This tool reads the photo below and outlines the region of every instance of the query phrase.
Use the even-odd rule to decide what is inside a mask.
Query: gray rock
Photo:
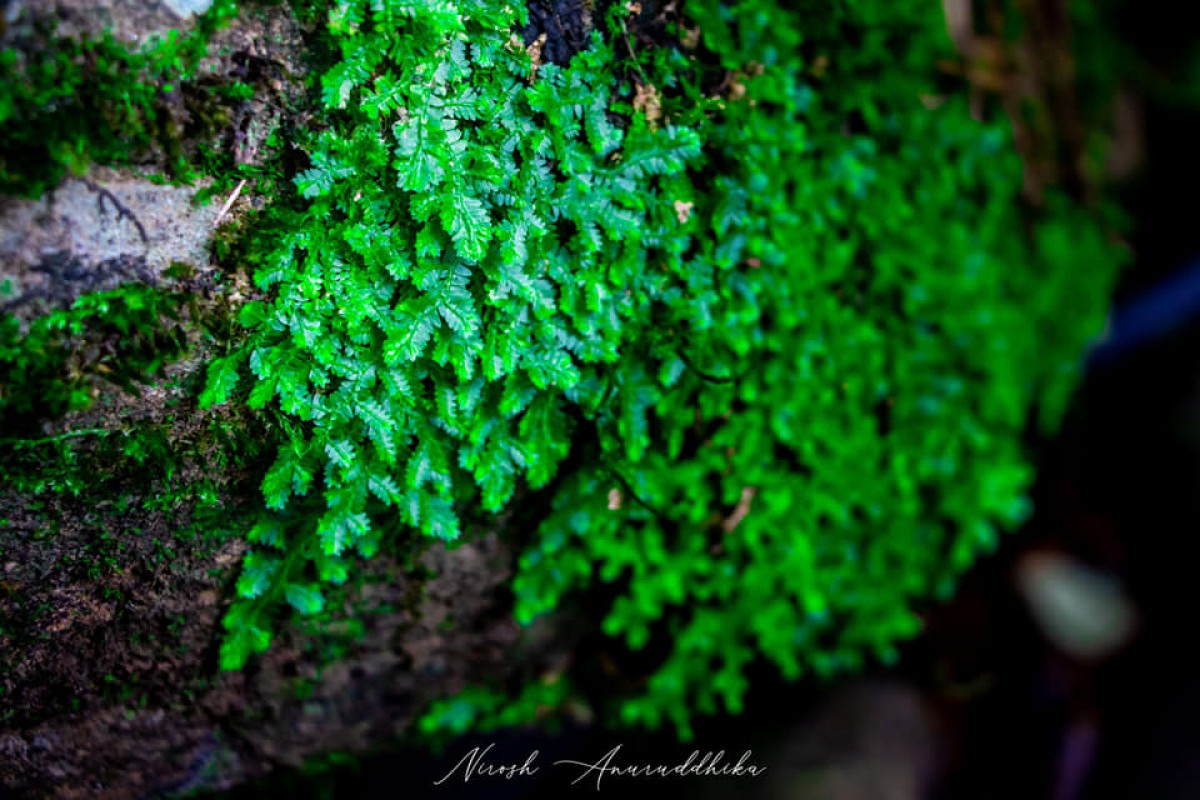
[[[49,194],[35,201],[12,199],[0,200],[0,311],[9,311],[22,318],[67,306],[83,293],[113,288],[129,281],[157,283],[165,270],[177,261],[202,270],[209,262],[207,247],[218,210],[214,205],[198,208],[193,205],[194,188],[162,186],[117,170],[94,169],[83,179],[70,178]]]
[[[212,0],[163,0],[164,4],[173,12],[181,18],[186,18],[195,15],[203,14],[212,5]]]

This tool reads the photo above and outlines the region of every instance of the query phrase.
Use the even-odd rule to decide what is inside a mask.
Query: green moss
[[[286,133],[308,155],[302,167],[274,162],[253,175],[210,153],[222,192],[240,175],[274,182],[282,196],[222,253],[252,272],[260,298],[246,305],[200,396],[206,407],[233,401],[248,407],[278,449],[260,474],[264,508],[246,534],[251,544],[225,624],[222,666],[236,669],[267,647],[281,606],[324,624],[377,552],[460,538],[464,520],[496,515],[522,494],[547,508],[518,564],[515,617],[526,623],[586,592],[609,601],[602,628],[629,651],[649,652],[643,686],[601,710],[609,724],[674,725],[686,737],[694,713],[741,708],[749,663],[766,659],[788,677],[832,675],[895,656],[895,643],[918,630],[917,603],[952,592],[957,577],[1027,515],[1031,469],[1024,439],[1032,422],[1052,432],[1075,385],[1081,352],[1099,328],[1121,253],[1108,242],[1108,224],[1057,197],[1036,213],[1020,203],[1021,167],[1003,121],[976,122],[933,72],[949,43],[926,2],[689,2],[677,27],[700,28],[695,47],[636,48],[622,4],[597,7],[597,33],[569,65],[535,64],[512,32],[527,23],[525,10],[497,0],[342,0],[293,4],[302,17],[321,26],[312,43],[321,109],[311,129]],[[5,55],[6,70],[25,69],[0,105],[0,118],[35,120],[1,150],[6,185],[31,192],[87,159],[117,159],[152,140],[159,88],[136,91],[131,75],[190,69],[192,51],[173,43],[133,65],[111,54],[113,82],[73,49],[33,69]],[[426,733],[524,721],[569,698],[566,680],[528,686],[516,699],[477,687],[429,713]],[[61,367],[9,334],[7,394],[14,415],[33,386],[47,386],[65,410],[80,400]],[[79,117],[114,120],[114,139],[92,126],[45,134],[84,79],[93,80],[106,112]],[[160,459],[152,439],[138,436],[124,463]],[[19,173],[34,147],[46,169]]]
[[[104,491],[129,480],[130,473],[152,477],[141,484],[158,487],[158,495],[138,501],[148,509],[171,510],[186,500],[214,506],[213,482],[203,480],[185,488],[172,478],[187,449],[168,442],[170,423],[106,424],[44,436],[41,426],[68,413],[89,410],[106,382],[136,396],[140,387],[159,379],[165,366],[181,358],[189,347],[189,327],[219,334],[221,302],[201,302],[169,281],[165,289],[135,283],[81,296],[70,306],[27,321],[7,312],[0,315],[0,472],[6,489],[24,495],[109,500]],[[134,51],[108,35],[75,37],[55,36],[53,22],[37,18],[27,31],[9,31],[9,47],[0,53],[0,194],[36,196],[53,187],[68,173],[80,175],[93,163],[113,165],[134,163],[156,147],[165,154],[174,178],[187,181],[197,173],[185,159],[175,118],[212,34],[233,16],[235,3],[219,0],[184,35],[174,30]],[[190,267],[175,264],[164,277],[180,278]]]
[[[206,428],[184,418],[194,411],[190,398],[179,396],[177,381],[162,384],[163,368],[181,358],[202,337],[220,344],[231,335],[228,303],[219,289],[216,297],[203,299],[177,288],[194,275],[191,265],[175,264],[164,273],[164,287],[130,284],[80,297],[71,306],[27,321],[5,312],[0,320],[0,481],[29,511],[40,505],[53,526],[68,516],[96,534],[94,542],[114,541],[109,529],[127,514],[159,514],[174,520],[175,541],[155,541],[122,559],[91,545],[63,568],[90,580],[102,579],[119,560],[123,567],[142,558],[155,569],[179,568],[181,542],[192,557],[239,527],[239,513],[226,496],[246,465],[254,463],[262,438],[245,436],[246,420],[225,414],[209,415]],[[10,32],[10,46],[0,56],[0,193],[34,196],[56,185],[68,173],[81,174],[93,163],[116,165],[140,162],[155,147],[164,155],[172,178],[187,182],[203,171],[221,179],[234,174],[229,154],[218,155],[209,128],[220,120],[220,104],[244,102],[247,88],[244,84],[216,85],[218,104],[195,103],[201,92],[197,68],[210,38],[236,11],[235,3],[219,0],[184,33],[172,31],[134,51],[109,36],[56,37],[52,24],[41,21],[25,32]],[[91,427],[63,428],[58,422],[64,414],[90,411],[109,383],[134,396],[153,382],[176,396],[146,419],[109,409],[88,415]],[[182,107],[186,115],[214,113],[197,140],[185,142],[175,121]],[[89,506],[107,510],[81,518],[73,511]],[[230,256],[227,240],[220,241],[218,257]],[[46,436],[44,425],[51,424],[61,432]]]
[[[109,33],[96,37],[56,37],[53,21],[38,20],[32,33],[0,52],[0,194],[35,197],[58,184],[67,173],[80,175],[92,163],[111,165],[128,164],[156,145],[162,150],[175,177],[186,180],[191,174],[180,150],[180,134],[172,120],[185,84],[192,79],[212,32],[227,22],[237,8],[232,0],[218,0],[184,36],[175,30],[135,51],[116,41]]]
[[[92,406],[94,381],[99,377],[135,393],[137,383],[147,381],[186,350],[186,336],[183,327],[163,325],[168,320],[178,323],[187,295],[133,283],[114,290],[87,294],[78,298],[69,309],[52,312],[24,324],[13,314],[0,314],[0,421],[6,432],[14,433],[29,429],[34,422]]]
[[[950,592],[957,577],[1027,515],[1031,470],[1023,442],[1031,418],[1052,431],[1075,384],[1081,351],[1099,328],[1120,255],[1101,223],[1062,200],[1033,215],[1020,202],[1021,168],[1003,121],[973,121],[961,96],[943,97],[933,65],[948,48],[941,22],[923,3],[810,3],[793,12],[766,0],[688,3],[699,47],[630,51],[624,8],[600,14],[598,35],[565,67],[533,64],[509,32],[525,24],[524,11],[499,2],[348,2],[304,5],[315,19],[323,7],[331,63],[320,78],[326,125],[303,140],[312,161],[295,179],[303,204],[282,209],[273,221],[281,236],[253,259],[255,283],[268,297],[243,309],[247,345],[212,364],[204,403],[234,400],[277,412],[286,437],[262,484],[267,511],[248,534],[253,543],[226,626],[222,665],[235,669],[269,644],[272,610],[282,603],[320,619],[327,591],[385,546],[411,547],[403,531],[454,541],[461,515],[504,510],[519,486],[542,491],[552,508],[519,564],[516,615],[524,623],[587,590],[615,597],[602,627],[632,650],[659,645],[645,692],[619,698],[607,720],[688,731],[692,712],[741,708],[749,662],[767,658],[789,677],[856,670],[920,628],[914,604]],[[450,717],[477,725],[533,711],[542,701],[506,705],[467,694]]]

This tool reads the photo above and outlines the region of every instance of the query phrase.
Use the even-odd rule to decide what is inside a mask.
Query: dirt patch
[[[376,559],[361,590],[348,595],[347,617],[365,621],[361,635],[349,637],[292,627],[281,634],[270,651],[239,674],[218,674],[214,666],[220,620],[243,545],[232,539],[217,547],[174,540],[166,517],[133,512],[107,540],[118,557],[100,574],[90,577],[70,556],[95,544],[109,519],[86,521],[80,508],[51,521],[21,512],[5,499],[2,514],[17,521],[2,533],[4,571],[0,615],[5,630],[0,671],[7,720],[0,724],[0,788],[28,797],[134,798],[169,787],[223,789],[327,751],[359,752],[403,733],[426,702],[458,691],[469,683],[511,671],[518,630],[508,614],[502,588],[511,571],[511,554],[491,535],[451,550],[433,548],[414,571],[401,559]],[[146,550],[165,543],[174,548],[172,563],[153,567],[141,560]],[[330,656],[331,641],[344,649]]]
[[[540,53],[543,60],[564,67],[575,54],[587,48],[589,44],[593,23],[590,4],[582,0],[531,0],[528,4],[528,24],[522,34],[527,46],[533,45],[545,35]]]

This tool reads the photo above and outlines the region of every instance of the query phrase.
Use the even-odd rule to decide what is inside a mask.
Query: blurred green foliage
[[[186,330],[180,325],[168,326],[166,320],[178,321],[187,295],[134,283],[114,290],[84,294],[70,308],[45,314],[24,325],[13,313],[0,314],[0,423],[6,434],[29,430],[34,422],[92,406],[96,378],[101,378],[136,394],[137,384],[146,382],[187,349]]]

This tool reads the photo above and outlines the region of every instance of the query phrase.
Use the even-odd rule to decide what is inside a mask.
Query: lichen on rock
[[[210,272],[208,245],[218,208],[211,206],[196,208],[192,201],[195,189],[161,184],[120,171],[94,167],[84,178],[71,178],[38,200],[11,198],[0,201],[0,284],[6,285],[6,294],[0,294],[0,309],[25,318],[68,306],[82,294],[114,288],[130,281],[155,285],[170,280],[165,274],[172,265],[184,264],[200,272]]]

